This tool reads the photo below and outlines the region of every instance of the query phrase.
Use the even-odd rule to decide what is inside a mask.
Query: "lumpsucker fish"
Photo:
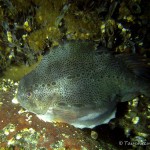
[[[145,59],[142,59],[137,56],[126,54],[119,54],[115,55],[105,48],[98,46],[92,41],[82,41],[79,40],[75,41],[67,41],[63,42],[58,46],[51,49],[49,53],[45,55],[37,67],[28,74],[23,77],[19,83],[18,92],[16,97],[21,106],[31,112],[35,113],[42,120],[50,122],[65,122],[79,128],[92,128],[98,125],[106,123],[111,119],[115,117],[116,108],[118,102],[123,102],[128,101],[141,94],[150,97],[150,67]]]

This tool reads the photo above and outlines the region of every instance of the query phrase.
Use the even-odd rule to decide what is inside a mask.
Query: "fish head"
[[[54,103],[54,101],[57,101],[58,97],[58,95],[56,91],[57,89],[53,87],[52,89],[51,84],[47,83],[43,83],[40,79],[36,77],[37,75],[33,70],[32,72],[28,74],[22,78],[19,84],[17,95],[16,97],[21,106],[28,110],[28,111],[32,112],[36,114],[45,114],[49,107],[50,105],[51,107]]]

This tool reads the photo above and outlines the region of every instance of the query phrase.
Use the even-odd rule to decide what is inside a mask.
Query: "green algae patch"
[[[19,66],[11,66],[4,72],[2,77],[0,77],[0,82],[4,79],[9,79],[14,81],[18,81],[25,75],[31,71],[35,68],[36,68],[37,64],[38,65],[42,58],[42,56],[39,56],[38,61],[30,66],[21,65]]]
[[[16,81],[20,80],[24,75],[28,73],[34,68],[36,67],[34,66],[32,66],[28,67],[23,65],[21,66],[16,67],[18,66],[10,66],[12,67],[8,68],[6,72],[4,72],[4,76],[3,79],[10,79]]]

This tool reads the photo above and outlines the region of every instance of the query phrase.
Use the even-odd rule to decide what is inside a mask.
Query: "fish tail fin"
[[[143,87],[141,91],[141,93],[145,95],[146,96],[150,97],[150,59],[143,57],[135,55],[125,54],[127,55],[120,54],[116,56],[120,59],[120,60],[124,62],[125,66],[139,78],[140,81],[141,79],[141,87]]]
[[[120,59],[122,60],[120,61],[123,61],[129,70],[130,70],[136,75],[140,78],[144,79],[145,80],[150,83],[150,59],[143,57],[135,55],[125,54],[127,55],[120,54],[116,56]]]

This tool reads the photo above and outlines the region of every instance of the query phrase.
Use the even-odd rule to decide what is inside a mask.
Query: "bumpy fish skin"
[[[80,128],[87,127],[91,128],[102,123],[106,123],[115,116],[116,105],[118,101],[124,101],[131,100],[135,96],[143,92],[147,94],[147,90],[150,86],[145,82],[140,80],[140,77],[136,76],[133,72],[129,70],[127,66],[120,58],[113,55],[106,50],[96,48],[94,42],[90,41],[69,41],[63,43],[57,47],[53,48],[48,54],[44,56],[37,68],[22,78],[19,85],[18,91],[17,98],[21,105],[28,110],[38,115],[42,119],[50,122],[55,121],[59,121],[66,122]]]

